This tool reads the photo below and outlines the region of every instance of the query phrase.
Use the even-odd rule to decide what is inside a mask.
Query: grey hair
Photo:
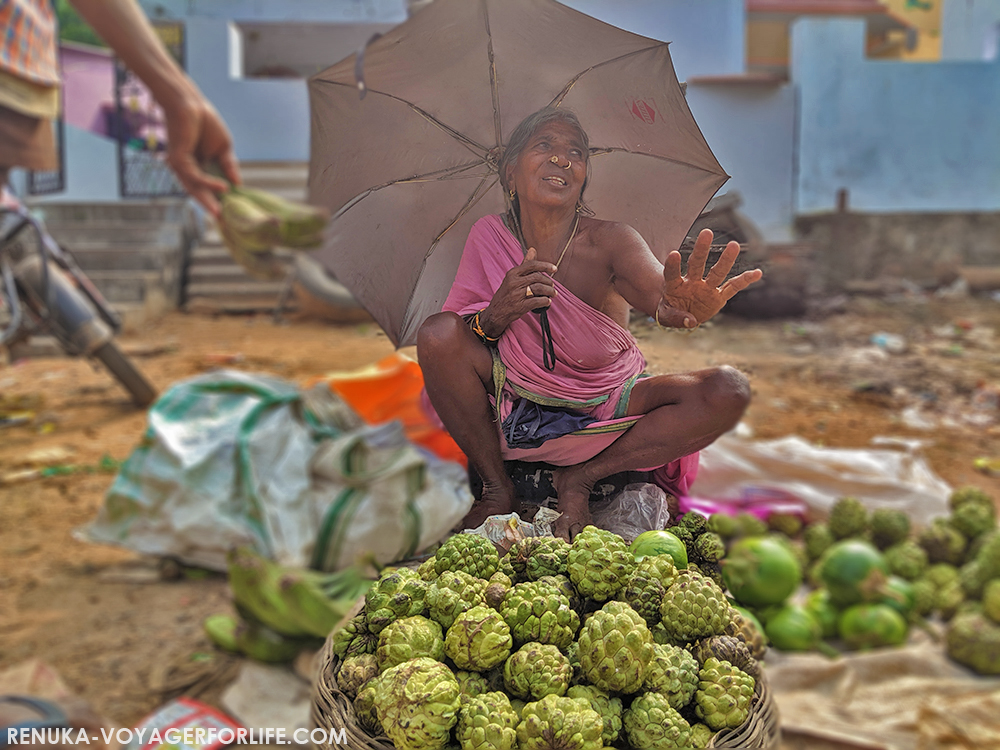
[[[499,160],[498,169],[501,184],[505,193],[509,193],[510,188],[507,175],[508,169],[513,167],[535,133],[540,128],[553,122],[563,122],[577,130],[585,150],[587,162],[587,173],[581,193],[580,201],[590,177],[589,138],[575,113],[570,110],[550,106],[546,106],[523,119],[511,134]]]

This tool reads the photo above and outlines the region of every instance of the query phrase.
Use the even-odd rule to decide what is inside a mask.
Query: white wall
[[[975,60],[994,59],[1000,47],[1000,0],[950,0],[942,3],[941,30],[942,28],[941,51],[942,60]]]
[[[116,202],[121,200],[119,193],[116,145],[114,141],[67,124],[65,130],[66,162],[65,167],[66,191],[50,195],[29,197],[33,203],[56,202]]]

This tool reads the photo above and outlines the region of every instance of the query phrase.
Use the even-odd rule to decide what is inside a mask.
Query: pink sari
[[[542,366],[542,334],[538,315],[526,315],[512,323],[502,335],[494,352],[494,375],[499,393],[490,398],[498,413],[498,426],[509,415],[516,399],[522,397],[549,406],[566,406],[594,417],[597,421],[578,431],[548,440],[537,448],[510,449],[501,433],[501,446],[504,460],[536,461],[565,466],[584,462],[604,450],[643,416],[626,416],[629,394],[647,364],[632,334],[603,313],[583,302],[556,280],[557,294],[549,308],[548,315],[556,357],[556,368],[550,372]],[[470,232],[455,281],[443,309],[465,316],[487,306],[509,270],[523,261],[522,246],[497,215],[489,215],[477,221]],[[685,495],[697,472],[698,453],[653,469],[655,481],[673,494]]]

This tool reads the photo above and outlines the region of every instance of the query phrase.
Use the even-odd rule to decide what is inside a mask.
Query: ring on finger
[[[534,296],[530,284],[526,286],[526,297],[530,297]]]

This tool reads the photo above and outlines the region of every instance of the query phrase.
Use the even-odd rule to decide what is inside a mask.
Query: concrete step
[[[48,223],[46,227],[51,235],[61,244],[68,245],[76,243],[101,243],[111,245],[131,244],[136,245],[163,244],[179,245],[184,241],[186,234],[184,226],[173,222],[158,223],[150,222],[103,222],[61,223]]]
[[[273,313],[278,305],[279,294],[269,295],[218,295],[189,297],[184,306],[185,312],[204,314],[244,314]],[[298,309],[294,299],[289,299],[283,307],[284,312],[292,312]]]
[[[69,222],[76,224],[86,223],[117,222],[125,223],[138,222],[168,222],[187,223],[193,220],[193,210],[186,200],[168,199],[162,199],[153,201],[132,201],[89,203],[85,202],[29,204],[48,225]]]
[[[220,283],[269,284],[270,282],[257,279],[246,272],[241,266],[234,264],[222,266],[197,266],[189,268],[187,280],[189,288],[193,285],[203,284]]]
[[[186,296],[188,300],[198,297],[233,297],[274,295],[276,297],[284,288],[284,281],[271,282],[252,280],[231,282],[217,281],[207,281],[187,284]]]
[[[171,288],[176,289],[176,279],[164,279],[164,275],[158,272],[124,271],[88,271],[87,276],[108,300],[113,300],[112,305],[126,303],[142,304],[149,290],[158,289],[167,291]]]

